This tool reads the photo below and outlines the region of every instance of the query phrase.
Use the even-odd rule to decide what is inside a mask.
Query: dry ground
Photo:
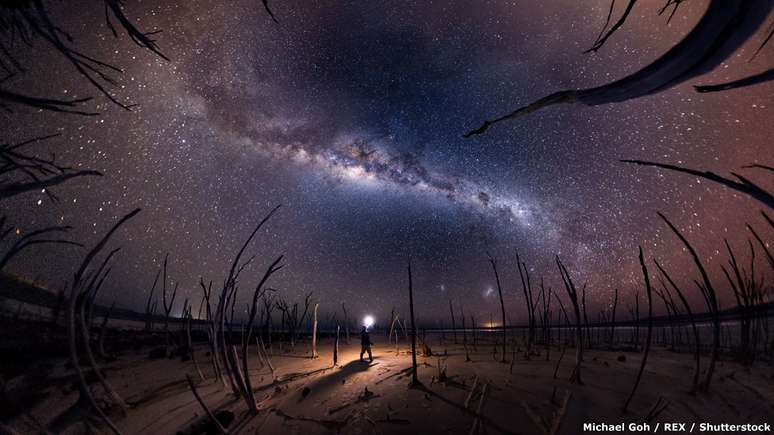
[[[583,386],[567,382],[574,361],[574,349],[567,349],[555,380],[553,374],[560,351],[554,347],[547,362],[544,349],[527,361],[521,353],[513,364],[496,362],[492,345],[479,345],[468,363],[461,345],[435,343],[432,350],[442,356],[418,357],[421,388],[408,388],[411,359],[404,342],[397,354],[394,346],[376,340],[373,364],[358,362],[359,345],[341,345],[339,367],[332,367],[331,341],[322,341],[319,359],[309,359],[308,342],[298,344],[295,353],[274,353],[275,377],[253,357],[251,376],[261,411],[256,417],[248,414],[242,399],[236,399],[222,383],[213,379],[204,345],[197,347],[197,356],[209,379],[198,383],[199,392],[211,409],[233,411],[235,418],[229,426],[230,433],[253,434],[408,434],[469,434],[480,406],[481,433],[548,434],[556,424],[556,433],[580,434],[583,422],[641,422],[661,396],[669,405],[652,422],[772,423],[774,412],[774,382],[770,365],[759,365],[748,371],[733,362],[720,362],[710,393],[689,395],[692,372],[691,354],[656,350],[651,353],[641,384],[627,414],[621,414],[621,407],[630,391],[640,363],[640,353],[587,350],[583,367]],[[192,362],[175,359],[149,360],[146,353],[126,354],[104,367],[108,379],[131,407],[125,417],[115,409],[110,414],[124,434],[157,434],[198,433],[191,428],[203,420],[203,412],[184,379],[187,373],[197,378]],[[34,422],[55,425],[61,433],[85,433],[86,429],[79,414],[66,412],[78,399],[71,372],[63,362],[50,367],[50,382],[41,387],[43,400],[34,405],[27,417],[17,418],[13,426],[22,433],[37,433]],[[438,361],[446,369],[446,380],[438,382]],[[475,382],[477,387],[467,408],[463,406]],[[488,387],[483,403],[480,399],[483,384]],[[98,397],[101,393],[98,386],[93,386]],[[105,432],[97,422],[94,429]]]

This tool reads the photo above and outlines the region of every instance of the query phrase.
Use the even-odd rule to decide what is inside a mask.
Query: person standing
[[[373,362],[372,350],[371,345],[372,347],[372,343],[370,340],[370,336],[367,330],[367,326],[363,326],[360,334],[361,336],[361,343],[360,362],[364,361],[363,357],[366,352],[368,352],[369,362]]]

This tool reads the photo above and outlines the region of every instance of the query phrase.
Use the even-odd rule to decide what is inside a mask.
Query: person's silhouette
[[[363,326],[360,334],[361,336],[361,344],[360,361],[363,361],[363,356],[367,351],[369,358],[369,362],[373,362],[372,350],[371,348],[372,342],[370,341],[370,337],[366,326]]]

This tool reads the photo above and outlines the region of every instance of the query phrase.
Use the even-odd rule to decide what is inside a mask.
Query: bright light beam
[[[366,326],[364,327],[369,328],[373,326],[375,322],[375,321],[374,317],[370,315],[366,315],[363,320],[363,326]]]

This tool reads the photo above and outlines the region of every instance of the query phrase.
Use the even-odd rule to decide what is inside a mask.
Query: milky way
[[[144,210],[115,242],[124,247],[101,299],[140,309],[164,253],[170,252],[170,273],[185,296],[198,299],[198,277],[221,281],[235,252],[256,222],[276,203],[284,206],[251,248],[261,260],[244,277],[246,287],[278,253],[287,254],[288,264],[271,285],[293,300],[312,290],[320,299],[323,313],[347,302],[354,312],[388,313],[392,306],[405,311],[405,262],[410,255],[415,264],[418,315],[426,322],[444,318],[450,299],[467,301],[480,320],[498,309],[487,254],[495,255],[501,264],[507,308],[515,320],[525,317],[514,256],[517,250],[534,274],[561,291],[553,255],[561,256],[579,282],[588,282],[590,303],[607,304],[617,286],[626,302],[642,283],[636,258],[638,244],[686,283],[694,274],[679,244],[658,219],[656,211],[664,212],[687,234],[717,274],[724,236],[741,251],[746,239],[744,221],[765,229],[754,201],[692,177],[620,164],[619,159],[633,158],[673,163],[724,173],[750,163],[772,164],[774,84],[767,84],[716,94],[697,94],[688,83],[648,97],[614,105],[551,108],[468,140],[461,135],[489,115],[560,89],[595,86],[634,71],[672,46],[700,18],[704,2],[685,2],[669,25],[657,13],[662,1],[640,1],[628,23],[597,54],[583,54],[599,32],[609,1],[487,2],[392,1],[386,2],[271,2],[280,24],[274,23],[257,2],[144,2],[125,6],[142,29],[164,29],[155,37],[168,62],[133,45],[125,36],[115,41],[98,8],[77,8],[53,2],[50,10],[86,52],[123,67],[115,97],[139,105],[130,113],[97,96],[91,106],[101,115],[84,117],[21,110],[1,115],[5,140],[17,140],[54,131],[62,135],[38,147],[77,167],[102,170],[104,178],[71,182],[55,190],[62,202],[52,204],[42,192],[5,202],[21,232],[51,223],[73,225],[73,238],[91,244],[117,218],[137,206]],[[12,86],[72,98],[97,94],[67,64],[38,44],[39,52],[20,49],[19,57],[32,67],[12,81]],[[73,272],[77,250],[32,251],[12,264],[10,269],[56,288]],[[752,62],[739,61],[708,74],[709,82],[721,82],[754,73],[774,63],[774,51],[769,46]],[[747,60],[761,41],[752,40],[735,57]],[[766,174],[749,170],[746,174],[767,186]]]

